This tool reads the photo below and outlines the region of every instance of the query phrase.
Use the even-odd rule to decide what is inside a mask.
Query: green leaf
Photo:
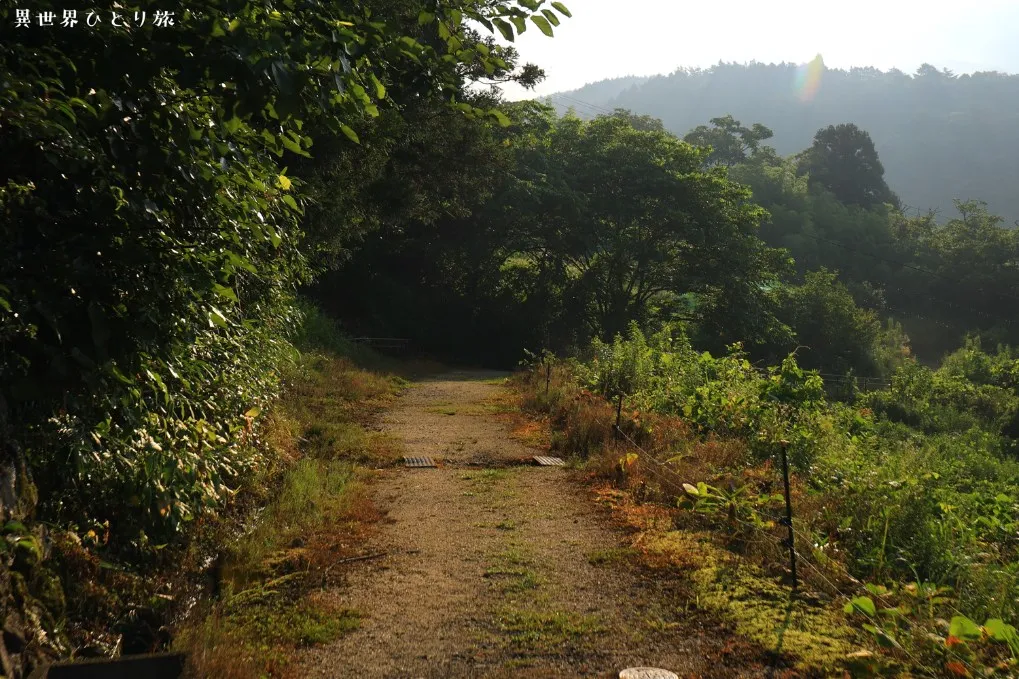
[[[267,226],[267,227],[272,245],[274,248],[278,248],[282,240],[277,231],[271,226]]]
[[[280,139],[284,147],[288,150],[299,155],[311,158],[310,154],[302,148],[298,142],[286,136],[281,136]]]
[[[230,287],[224,286],[216,283],[213,287],[215,292],[219,295],[235,303],[239,301],[234,290]]]
[[[683,483],[683,489],[689,494],[695,496],[699,495],[698,489],[694,486],[688,483]]]
[[[290,179],[283,174],[279,174],[277,178],[278,180],[278,184],[285,192],[291,189],[292,184]]]
[[[530,17],[532,22],[537,26],[542,33],[549,37],[553,37],[553,30],[548,20],[542,16],[534,15]]]
[[[221,327],[227,327],[228,323],[225,315],[217,308],[211,305],[209,315],[210,327],[217,325]]]
[[[979,626],[967,617],[959,615],[952,617],[950,625],[949,634],[960,639],[969,640],[979,639],[981,636],[981,631]]]
[[[526,31],[527,27],[525,17],[517,16],[513,16],[509,19],[516,28],[518,33],[522,34]]]
[[[377,99],[384,99],[386,95],[386,89],[380,80],[376,76],[374,73],[370,73],[370,79],[375,86],[376,94]]]
[[[989,619],[984,623],[984,628],[992,639],[996,641],[1006,643],[1014,656],[1019,656],[1019,632],[1013,625],[1007,624],[1002,619]]]
[[[493,108],[489,112],[489,114],[496,118],[496,119],[502,127],[508,127],[511,123],[510,119],[501,111]]]
[[[111,361],[106,366],[107,371],[120,382],[129,385],[134,384],[134,381],[128,377],[120,370],[116,364]]]
[[[244,413],[244,417],[251,418],[257,417],[261,411],[260,407],[254,406]]]
[[[562,14],[567,17],[572,17],[572,15],[565,5],[561,2],[552,2],[551,4],[553,8],[554,8]]]
[[[553,11],[547,9],[543,9],[542,13],[552,26],[560,26],[560,21]]]
[[[496,17],[492,22],[506,40],[510,42],[513,42],[515,38],[512,26],[504,20]]]
[[[304,214],[295,199],[292,195],[288,194],[283,196],[283,202],[296,212]]]
[[[858,611],[872,617],[876,615],[877,611],[873,600],[868,597],[854,597],[844,608],[844,613],[851,614]]]
[[[358,136],[354,130],[345,124],[340,123],[340,128],[346,137],[355,143],[360,145],[360,141]]]

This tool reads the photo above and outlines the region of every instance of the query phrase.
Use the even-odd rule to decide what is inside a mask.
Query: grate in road
[[[535,456],[533,458],[538,465],[543,466],[564,466],[565,464],[563,459],[557,457],[541,456]]]
[[[418,456],[420,457],[403,457],[405,467],[426,468],[438,466],[434,460],[430,457]]]

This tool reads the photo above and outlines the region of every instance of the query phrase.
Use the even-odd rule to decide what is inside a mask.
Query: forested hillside
[[[670,74],[644,79],[617,79],[593,84],[549,98],[561,113],[572,107],[581,116],[590,117],[619,107],[660,118],[669,130],[681,136],[712,118],[732,114],[738,120],[760,122],[775,131],[774,146],[782,156],[806,149],[815,131],[832,124],[853,123],[870,132],[886,168],[890,186],[910,208],[924,212],[934,208],[943,220],[953,215],[952,199],[987,201],[992,213],[1002,215],[1010,226],[1019,216],[1019,204],[1014,179],[1019,173],[1019,147],[1013,132],[1019,122],[1019,76],[993,72],[956,75],[926,64],[913,74],[869,68],[827,69],[818,60],[809,65],[751,63],[747,65],[722,64],[706,69],[678,69]]]

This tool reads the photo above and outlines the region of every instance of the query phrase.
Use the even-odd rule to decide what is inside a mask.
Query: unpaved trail
[[[362,613],[361,628],[333,643],[308,650],[299,661],[296,676],[333,677],[539,677],[617,676],[621,668],[647,665],[668,668],[685,677],[762,676],[760,669],[742,668],[722,627],[685,613],[683,598],[671,589],[670,578],[633,567],[621,549],[623,535],[568,469],[520,465],[519,460],[540,453],[510,437],[507,425],[486,404],[504,388],[488,372],[454,372],[421,381],[408,390],[385,416],[384,429],[404,440],[406,455],[428,455],[441,462],[438,469],[389,468],[380,472],[372,485],[375,503],[387,516],[365,552],[390,554],[385,558],[344,564],[342,577],[329,591],[339,605]]]

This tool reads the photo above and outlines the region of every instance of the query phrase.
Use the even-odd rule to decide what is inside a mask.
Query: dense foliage
[[[992,647],[976,654],[964,644],[982,640],[973,621],[1019,619],[1019,523],[1019,467],[1017,358],[1007,349],[988,354],[974,341],[949,356],[936,371],[909,360],[895,371],[890,388],[861,395],[852,404],[826,400],[823,377],[799,367],[793,355],[764,372],[753,367],[738,345],[719,357],[694,350],[682,328],[669,328],[647,337],[635,327],[609,344],[595,340],[585,360],[571,364],[577,385],[625,402],[625,431],[652,446],[658,431],[676,427],[655,416],[679,416],[700,441],[741,443],[708,466],[696,459],[711,449],[675,437],[652,463],[659,472],[645,479],[670,491],[681,506],[717,516],[718,526],[737,533],[776,530],[777,511],[772,502],[780,451],[785,447],[795,476],[797,539],[811,569],[805,577],[824,589],[833,585],[823,574],[843,584],[832,592],[856,592],[846,610],[869,609],[864,619],[882,643],[925,674],[950,662],[968,662],[992,669],[1009,647]],[[583,398],[557,388],[557,395],[545,398],[546,407],[573,413]],[[584,415],[572,414],[561,425],[568,429],[585,426]],[[1014,631],[1002,626],[999,641],[1015,642]],[[623,450],[641,456],[652,454],[623,443]],[[939,628],[938,618],[953,618],[951,630]],[[606,455],[620,455],[619,448],[606,447]],[[589,441],[578,452],[593,453]],[[888,612],[878,616],[874,601]],[[956,631],[968,623],[965,638]]]
[[[789,249],[801,273],[822,268],[837,271],[858,304],[902,322],[917,354],[932,362],[959,345],[967,332],[979,332],[989,344],[1019,342],[1019,329],[1009,312],[1019,300],[1019,268],[1019,230],[1008,228],[982,204],[973,201],[957,202],[959,216],[939,225],[931,216],[909,217],[887,203],[868,208],[841,202],[832,192],[810,187],[810,175],[802,173],[795,159],[768,158],[734,167],[732,176],[752,187],[755,200],[768,210],[770,217],[761,230],[761,237],[771,246]]]
[[[295,287],[307,281],[321,239],[304,240],[302,181],[286,169],[311,149],[314,135],[357,142],[356,128],[396,100],[411,97],[454,102],[470,78],[511,77],[513,53],[467,27],[471,19],[510,38],[530,21],[548,35],[557,13],[532,1],[492,6],[482,2],[427,7],[422,3],[363,3],[355,7],[309,3],[210,2],[175,13],[172,25],[156,25],[154,5],[143,3],[150,20],[143,24],[114,4],[99,9],[98,26],[16,28],[13,5],[0,8],[4,37],[0,55],[1,152],[7,159],[0,174],[0,236],[5,244],[0,266],[0,403],[5,414],[4,448],[21,448],[37,479],[46,516],[63,520],[107,522],[117,536],[168,535],[206,508],[221,503],[245,470],[257,464],[251,422],[275,394],[295,319],[291,300]],[[486,110],[461,102],[458,115],[484,116]],[[533,66],[519,76],[532,82],[540,75]],[[120,12],[120,27],[106,20]]]

